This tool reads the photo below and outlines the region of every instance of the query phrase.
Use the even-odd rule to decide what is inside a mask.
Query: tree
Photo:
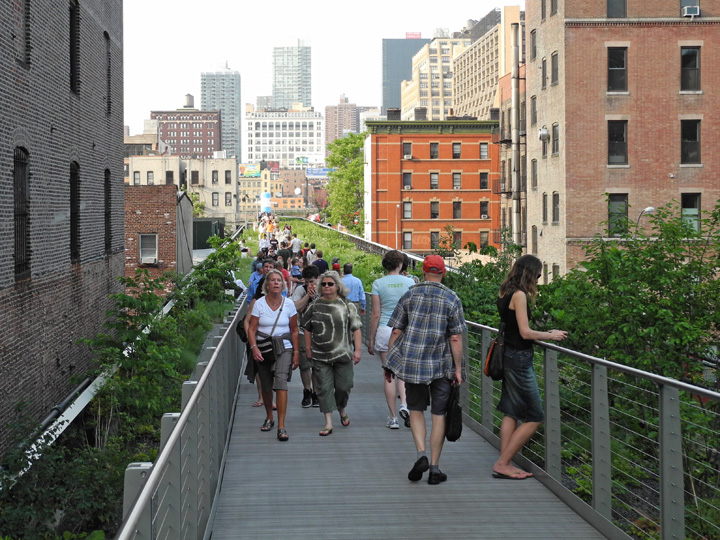
[[[193,205],[193,217],[203,217],[205,208],[205,202],[200,201],[198,192],[188,191],[184,186],[180,189],[187,193]]]
[[[363,147],[365,138],[364,134],[349,134],[341,139],[337,139],[328,145],[329,154],[327,164],[333,169],[329,174],[330,179],[327,185],[328,199],[329,204],[327,209],[328,217],[334,223],[340,222],[352,232],[357,233],[361,232],[364,221],[363,205],[364,201],[364,158]]]

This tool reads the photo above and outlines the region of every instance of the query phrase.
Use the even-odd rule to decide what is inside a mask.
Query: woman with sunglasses
[[[567,331],[553,330],[544,333],[530,329],[529,324],[530,302],[534,302],[538,292],[537,283],[542,274],[542,262],[534,255],[524,255],[516,261],[500,288],[497,306],[501,320],[505,325],[504,377],[502,383],[502,393],[497,409],[504,414],[500,430],[501,453],[493,468],[493,477],[502,479],[523,480],[533,475],[514,466],[510,463],[515,455],[537,430],[544,418],[544,414],[533,364],[533,340],[561,341],[567,337]]]
[[[319,432],[319,436],[328,436],[333,432],[332,412],[337,409],[340,415],[341,426],[347,427],[350,421],[346,408],[353,383],[353,366],[359,362],[361,357],[361,320],[354,304],[346,300],[348,290],[336,271],[327,271],[319,277],[317,288],[322,295],[307,308],[303,318],[305,331],[306,353],[308,360],[312,360],[320,409],[325,414],[325,427]]]
[[[261,291],[266,295],[254,301],[248,329],[248,342],[257,366],[262,392],[263,403],[266,410],[266,419],[260,431],[270,431],[274,425],[272,392],[276,392],[278,422],[277,437],[282,443],[289,439],[285,426],[285,419],[287,408],[287,392],[290,369],[296,369],[299,364],[299,333],[297,321],[297,311],[293,301],[282,296],[286,288],[285,279],[279,270],[273,269],[266,274]],[[273,347],[273,338],[282,340],[282,347]],[[277,352],[278,348],[285,350]]]

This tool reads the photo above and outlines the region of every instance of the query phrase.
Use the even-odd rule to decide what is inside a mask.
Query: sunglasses
[[[335,282],[323,282],[321,285],[324,287],[330,287],[335,286]]]

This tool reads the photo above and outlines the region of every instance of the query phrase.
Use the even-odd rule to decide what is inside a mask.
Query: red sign
[[[406,32],[406,39],[421,39],[421,32]]]

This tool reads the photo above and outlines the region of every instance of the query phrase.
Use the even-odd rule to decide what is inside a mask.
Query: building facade
[[[204,203],[203,217],[210,218],[223,218],[225,224],[230,230],[234,230],[241,224],[242,216],[241,208],[238,201],[239,190],[238,179],[238,167],[235,158],[226,158],[222,159],[192,159],[187,161],[185,175],[188,191],[198,193],[199,201]]]
[[[429,44],[425,45],[412,57],[412,79],[401,82],[401,119],[407,121],[417,119],[415,110],[422,107],[426,112],[425,120],[442,120],[452,115],[453,105],[453,59],[470,45],[471,41],[465,38],[435,37]]]
[[[295,103],[300,103],[305,107],[312,107],[312,80],[311,47],[303,45],[299,40],[297,46],[273,47],[273,67],[272,106],[276,109],[291,109]]]
[[[335,140],[343,137],[349,133],[358,133],[358,109],[357,105],[353,103],[349,103],[349,99],[345,95],[341,95],[338,105],[326,106],[325,111],[325,142],[326,146]],[[329,154],[326,149],[326,156]]]
[[[700,211],[713,208],[720,194],[717,179],[720,155],[713,150],[719,123],[720,97],[715,90],[720,79],[720,63],[716,61],[720,48],[720,0],[702,1],[700,16],[683,17],[681,2],[618,0],[600,3],[529,0],[526,4],[528,43],[527,82],[529,133],[527,150],[529,163],[537,162],[537,189],[528,189],[528,226],[538,228],[538,256],[546,263],[546,275],[561,274],[584,258],[586,244],[597,235],[611,237],[621,234],[624,221],[637,222],[644,208],[662,206],[677,200],[686,219],[696,227]]]
[[[38,423],[73,390],[88,370],[94,368],[91,351],[77,340],[94,337],[102,331],[106,311],[114,306],[110,296],[121,291],[117,278],[123,275],[123,47],[122,2],[118,0],[87,0],[83,2],[0,2],[0,24],[4,38],[0,53],[0,107],[3,115],[0,142],[0,345],[0,454],[12,444],[10,426],[19,414]]]
[[[470,32],[474,37],[472,45],[454,57],[452,69],[454,86],[453,107],[455,116],[471,116],[481,119],[490,119],[490,109],[493,105],[498,87],[499,78],[511,72],[513,55],[512,54],[511,33],[512,24],[520,24],[521,41],[524,35],[524,12],[517,6],[508,6],[493,10],[473,27]],[[524,62],[522,42],[520,62]],[[481,30],[473,32],[476,27]]]
[[[449,234],[446,227],[452,226],[453,242],[461,251],[470,241],[478,247],[491,244],[499,247],[491,232],[499,226],[499,196],[492,191],[492,180],[497,177],[499,149],[492,142],[492,129],[498,126],[496,122],[485,122],[450,120],[434,122],[416,122],[390,121],[368,122],[369,135],[365,144],[365,167],[364,186],[365,238],[390,247],[422,255],[441,249],[441,242]]]
[[[251,104],[246,104],[245,125],[243,132],[243,163],[259,163],[263,161],[276,161],[281,169],[301,169],[322,166],[325,160],[325,122],[322,114],[310,108],[296,104],[288,110],[269,109],[257,110]]]
[[[241,77],[239,72],[227,68],[213,72],[202,72],[201,77],[201,107],[203,111],[220,111],[222,122],[220,128],[220,137],[221,143],[217,150],[226,150],[226,157],[240,158],[241,128],[243,111],[241,97]]]
[[[222,148],[222,127],[221,114],[218,110],[206,111],[194,109],[194,101],[192,95],[186,95],[185,108],[169,111],[151,111],[151,119],[158,121],[159,137],[168,144],[170,148],[169,153],[179,156],[184,159],[210,158]]]
[[[412,80],[412,58],[425,45],[429,44],[430,40],[421,38],[412,34],[404,39],[382,39],[382,110],[380,114],[386,114],[389,108],[401,108],[401,85],[404,80]]]

